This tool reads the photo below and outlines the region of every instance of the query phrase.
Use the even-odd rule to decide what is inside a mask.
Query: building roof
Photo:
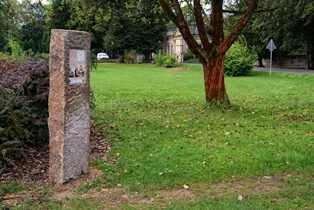
[[[167,37],[169,38],[174,36],[177,32],[180,33],[179,29],[177,28],[175,29],[171,29],[167,31]],[[200,35],[199,34],[198,30],[196,26],[189,26],[191,34],[194,36]]]

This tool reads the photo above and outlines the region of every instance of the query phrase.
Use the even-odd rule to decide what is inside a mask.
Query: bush
[[[9,164],[10,158],[22,156],[23,146],[27,143],[39,144],[42,143],[47,143],[49,139],[49,135],[47,123],[48,111],[49,69],[47,61],[40,59],[36,59],[31,57],[27,57],[22,60],[0,59],[0,113],[1,117],[0,124],[0,165]]]
[[[176,60],[174,56],[170,55],[160,55],[156,56],[156,64],[159,65],[169,68],[169,67],[173,67],[175,62],[176,62]]]
[[[19,56],[22,56],[23,51],[19,44],[15,41],[11,39],[9,41],[9,46],[11,50],[11,56],[13,59],[17,59],[21,57]]]
[[[234,43],[228,51],[225,58],[224,65],[225,74],[229,76],[238,76],[249,75],[253,67],[253,65],[257,58],[256,53],[252,53],[248,48],[245,40],[240,38],[240,40]]]
[[[184,52],[184,61],[191,60],[191,59],[195,59],[196,57],[189,48],[185,54]]]
[[[135,61],[136,56],[136,52],[134,51],[130,51],[124,54],[124,58],[125,62],[132,63],[136,62]]]

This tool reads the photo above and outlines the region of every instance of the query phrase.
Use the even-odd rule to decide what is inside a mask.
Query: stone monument
[[[90,76],[89,72],[90,66],[90,45],[91,39],[89,33],[81,31],[63,30],[55,29],[51,31],[50,54],[49,70],[50,74],[49,109],[49,117],[48,121],[50,141],[50,161],[49,176],[52,181],[56,183],[64,183],[79,176],[83,173],[89,173],[90,133]]]

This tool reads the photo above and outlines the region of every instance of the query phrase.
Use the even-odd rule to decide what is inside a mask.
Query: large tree
[[[23,12],[22,17],[23,21],[22,30],[23,37],[22,38],[24,50],[28,50],[32,48],[33,52],[43,52],[44,49],[43,44],[43,36],[45,27],[46,13],[42,4],[41,1],[40,1],[33,3],[29,0],[27,0],[22,2],[23,8]]]
[[[8,50],[8,43],[10,39],[16,41],[20,43],[21,38],[22,36],[21,32],[22,18],[21,19],[22,12],[22,8],[20,3],[16,0],[0,0],[0,32],[0,50]]]
[[[134,44],[133,48],[139,53],[145,55],[145,61],[147,62],[151,61],[150,55],[157,52],[161,47],[166,35],[167,29],[167,22],[169,22],[156,0],[141,0],[137,5],[135,14],[133,18],[135,25],[133,32],[134,39],[133,40]]]
[[[126,51],[134,50],[138,53],[145,55],[146,60],[149,60],[149,55],[153,52],[157,52],[161,47],[165,37],[167,28],[166,25],[167,20],[158,3],[156,0],[127,0],[129,1],[121,0],[117,0],[113,1],[108,1],[107,5],[111,15],[109,26],[104,39],[107,48],[114,52],[118,53],[120,56],[120,61],[123,62],[123,56]]]
[[[225,39],[224,32],[224,10],[223,6],[224,2],[223,0],[211,0],[209,7],[211,13],[210,18],[206,18],[206,11],[209,9],[205,7],[205,1],[197,0],[186,0],[184,5],[189,5],[193,10],[194,17],[196,26],[198,30],[201,42],[201,46],[197,42],[189,30],[189,26],[183,13],[182,8],[179,0],[158,0],[165,13],[178,28],[191,51],[192,51],[203,65],[206,103],[215,104],[226,104],[230,103],[227,93],[224,80],[224,58],[227,51],[237,38],[251,17],[258,6],[259,0],[245,1],[248,2],[247,8],[238,22],[230,34]]]

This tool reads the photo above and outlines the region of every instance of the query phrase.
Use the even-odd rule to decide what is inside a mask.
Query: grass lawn
[[[226,77],[226,85],[232,105],[211,107],[205,104],[203,85],[203,76],[201,67],[191,67],[186,71],[174,71],[149,65],[129,65],[103,64],[97,70],[92,72],[91,85],[95,93],[97,101],[97,108],[93,114],[94,120],[106,134],[108,139],[113,145],[110,155],[110,162],[105,162],[100,159],[94,163],[105,172],[104,179],[107,187],[122,186],[134,191],[150,193],[155,190],[168,189],[180,189],[186,184],[192,189],[196,188],[203,191],[208,190],[208,185],[224,181],[249,179],[260,176],[286,175],[308,179],[308,185],[302,187],[312,187],[312,191],[305,189],[304,193],[314,197],[313,184],[314,162],[313,146],[314,134],[313,114],[314,106],[314,77],[307,75],[286,74],[274,73],[270,77],[268,73],[254,72],[254,76],[242,77]],[[301,193],[298,198],[305,201],[314,208],[314,200],[306,200],[306,196]],[[283,208],[289,208],[295,202],[292,198],[289,203],[283,202]],[[275,202],[280,206],[282,201]]]
[[[99,130],[105,133],[106,139],[112,146],[107,162],[101,158],[94,160],[93,165],[105,172],[103,176],[78,188],[77,192],[85,194],[101,193],[103,189],[112,189],[115,195],[110,198],[116,205],[102,202],[101,196],[97,198],[43,202],[41,208],[52,206],[57,209],[65,206],[70,209],[95,209],[158,209],[162,208],[171,209],[314,209],[314,155],[313,151],[314,137],[314,76],[306,75],[275,73],[271,76],[266,72],[253,72],[252,76],[240,77],[226,77],[225,80],[231,106],[208,106],[205,102],[202,67],[186,66],[187,70],[181,71],[171,70],[148,64],[123,64],[105,63],[98,65],[98,69],[91,72],[91,86],[95,94],[97,107],[92,112],[92,122],[97,125]]]

